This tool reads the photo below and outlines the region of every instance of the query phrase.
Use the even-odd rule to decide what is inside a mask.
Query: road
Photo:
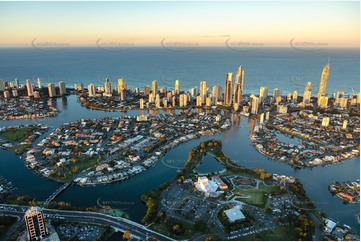
[[[44,215],[47,220],[64,220],[67,222],[71,221],[75,222],[92,223],[110,226],[117,231],[130,231],[135,238],[141,240],[146,240],[150,237],[153,236],[160,240],[165,241],[174,240],[166,236],[151,230],[144,226],[135,222],[122,218],[113,217],[109,215],[104,214],[95,212],[79,211],[53,210],[55,209],[43,209]],[[20,218],[23,218],[25,211],[30,207],[26,206],[11,205],[5,204],[0,204],[0,214],[5,215],[16,216]]]

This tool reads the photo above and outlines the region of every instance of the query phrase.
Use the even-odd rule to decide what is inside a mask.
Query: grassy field
[[[273,191],[277,191],[279,187],[275,186],[268,186],[261,182],[258,189],[256,188],[248,188],[250,189],[244,188],[237,188],[233,190],[233,193],[238,195],[247,196],[251,196],[248,198],[242,198],[236,199],[249,204],[254,205],[259,207],[264,208],[267,200],[266,199],[266,194],[267,194]]]
[[[0,137],[1,137],[7,141],[10,142],[18,142],[24,139],[30,135],[32,129],[28,127],[23,127],[25,128],[16,129],[12,129],[4,131],[0,133]]]
[[[31,147],[32,147],[29,143],[29,145],[27,144],[25,145],[17,145],[12,147],[6,148],[9,150],[13,152],[18,155],[21,154],[27,149]]]
[[[262,232],[237,238],[236,240],[247,241],[258,241],[262,240],[263,242],[264,240],[271,241],[296,241],[297,239],[294,232],[294,228],[290,226],[283,226],[277,228],[273,230],[264,231]]]

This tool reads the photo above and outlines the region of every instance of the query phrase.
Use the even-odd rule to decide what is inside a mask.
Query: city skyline
[[[235,45],[241,43],[251,46],[269,46],[284,47],[298,42],[307,43],[312,47],[340,47],[359,48],[360,23],[359,2],[229,2],[225,3],[215,2],[197,2],[193,3],[185,2],[110,2],[106,3],[88,2],[61,2],[16,3],[0,2],[0,19],[2,23],[0,30],[3,34],[0,43],[0,47],[31,47],[32,45],[56,47],[97,46],[107,48],[111,47],[154,46],[165,45],[169,47],[179,46],[185,47],[224,46],[227,40]],[[175,14],[180,11],[189,13],[187,18],[180,18]],[[237,18],[239,11],[242,11],[242,18]],[[197,18],[202,14],[202,19]],[[228,16],[225,20],[222,16]]]

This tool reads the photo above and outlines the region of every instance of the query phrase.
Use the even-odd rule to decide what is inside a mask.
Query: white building
[[[235,207],[224,211],[224,212],[226,215],[228,219],[231,223],[238,221],[242,221],[246,219],[246,218],[242,212],[241,212],[239,207],[237,206]]]

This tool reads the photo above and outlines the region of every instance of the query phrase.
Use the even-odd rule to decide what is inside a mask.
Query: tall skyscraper
[[[155,101],[156,108],[160,108],[160,95],[158,94],[156,94]]]
[[[42,212],[41,208],[37,207],[30,207],[25,213],[24,218],[28,235],[29,240],[40,240],[48,235],[48,232],[45,224],[43,212]]]
[[[322,71],[320,82],[319,91],[317,97],[324,96],[326,94],[326,90],[328,78],[329,75],[330,65],[328,62],[324,67]]]
[[[303,97],[303,103],[304,105],[310,103],[311,97],[311,91],[305,90]]]
[[[219,85],[215,86],[213,86],[212,94],[214,99],[215,104],[216,103],[222,99],[222,87]]]
[[[273,96],[275,99],[279,96],[281,96],[281,94],[278,88],[274,88],[273,95]]]
[[[34,87],[29,79],[26,80],[27,93],[29,97],[32,96],[33,96],[34,91]]]
[[[118,84],[117,89],[119,96],[120,94],[120,99],[121,101],[125,100],[125,96],[126,84],[123,79],[123,78],[119,79],[118,80]]]
[[[233,73],[230,72],[226,74],[225,88],[224,105],[229,106],[232,104],[232,85],[233,77]]]
[[[142,97],[140,100],[140,109],[144,109],[144,100]]]
[[[12,93],[13,97],[17,97],[18,95],[18,90],[14,89],[13,88]]]
[[[201,107],[202,105],[202,98],[200,95],[196,97],[196,105],[197,107]]]
[[[206,81],[201,81],[200,84],[200,93],[201,101],[202,105],[204,103],[207,96],[207,85]]]
[[[19,79],[17,78],[15,78],[15,86],[19,89],[20,88]]]
[[[66,86],[64,81],[60,81],[59,84],[59,89],[60,95],[66,95]]]
[[[208,108],[209,107],[212,105],[212,101],[211,97],[207,97],[206,100],[205,104]]]
[[[153,103],[155,99],[155,95],[152,94],[154,93],[150,93],[148,97],[148,101],[149,103]]]
[[[152,83],[152,92],[154,96],[156,95],[158,91],[158,87],[157,80],[154,80]]]
[[[4,91],[5,90],[5,86],[4,82],[0,80],[0,91]]]
[[[257,97],[253,97],[251,100],[252,110],[251,108],[251,113],[254,114],[258,114],[259,103],[260,99]]]
[[[53,97],[57,95],[56,94],[55,87],[53,83],[49,83],[48,85],[48,89],[49,97]]]
[[[39,77],[37,80],[39,90],[40,89],[42,88],[41,80]]]
[[[120,78],[119,80],[118,78],[118,84],[117,88],[118,94],[119,94],[126,89],[126,84],[124,80],[122,79],[124,78]]]
[[[240,66],[237,71],[235,82],[234,91],[234,103],[240,104],[242,100],[243,87],[244,83],[244,71],[242,67],[243,66]]]
[[[180,84],[179,80],[176,80],[175,83],[175,89],[174,87],[175,94],[179,94],[180,92]]]
[[[94,84],[90,84],[88,87],[88,96],[90,97],[94,97],[96,93],[95,90],[95,85]]]
[[[303,105],[310,103],[311,99],[311,94],[312,86],[311,82],[308,82],[305,88],[305,90],[303,96]]]
[[[292,97],[292,99],[295,103],[297,101],[298,97],[298,92],[296,91],[294,91]]]
[[[10,98],[10,92],[7,90],[3,92],[4,98]]]
[[[106,79],[105,86],[105,94],[107,95],[111,95],[112,92],[111,83],[109,80],[108,76]]]
[[[149,95],[150,93],[150,87],[151,86],[148,85],[144,86],[144,93],[145,95]]]
[[[260,91],[259,98],[263,101],[266,97],[267,99],[268,93],[268,88],[263,86],[261,88],[260,86]]]

